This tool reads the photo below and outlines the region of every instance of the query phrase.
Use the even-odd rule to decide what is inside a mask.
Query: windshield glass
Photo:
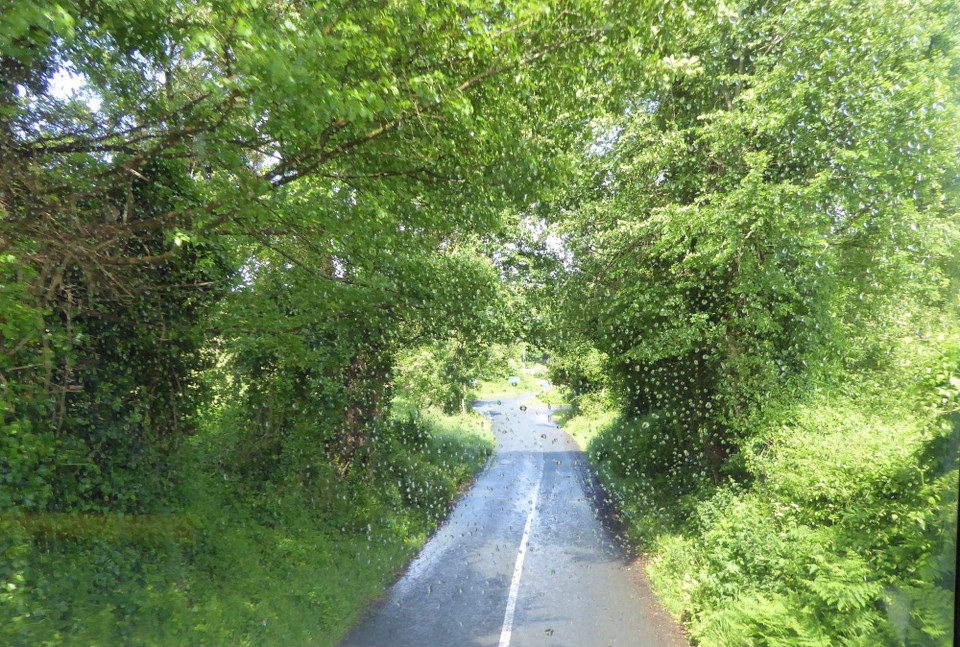
[[[145,3],[33,1],[3,4],[0,27],[0,645],[452,645],[952,645],[954,639],[960,391],[960,230],[958,92],[960,9],[954,0],[532,1],[353,2],[161,0]]]

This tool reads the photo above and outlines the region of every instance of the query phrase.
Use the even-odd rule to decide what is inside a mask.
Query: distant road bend
[[[629,570],[623,554],[601,523],[586,490],[587,459],[568,435],[549,421],[546,408],[531,405],[521,411],[524,397],[480,404],[477,408],[491,419],[498,443],[491,463],[402,577],[341,643],[341,647],[669,647],[685,645],[675,625],[654,610],[649,593]]]

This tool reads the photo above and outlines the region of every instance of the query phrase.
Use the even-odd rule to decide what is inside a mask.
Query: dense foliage
[[[914,6],[910,17],[886,3],[853,9],[790,4],[771,12],[762,4],[725,17],[709,14],[693,22],[678,51],[665,59],[663,74],[643,92],[627,115],[598,123],[599,132],[610,137],[609,150],[595,153],[580,205],[567,217],[567,240],[578,258],[569,321],[603,351],[630,407],[639,411],[662,410],[692,438],[714,475],[738,442],[750,434],[748,410],[762,403],[773,386],[784,381],[880,363],[890,338],[857,334],[866,326],[884,323],[893,302],[923,330],[928,310],[945,308],[955,250],[955,197],[956,143],[953,74],[956,63],[950,6]]]
[[[350,416],[334,440],[347,463],[378,411],[395,351],[458,330],[469,338],[496,292],[495,277],[471,250],[471,236],[494,228],[501,212],[557,178],[539,178],[576,122],[558,88],[584,72],[570,63],[596,34],[565,29],[582,16],[527,6],[372,4],[309,7],[279,3],[157,3],[137,8],[123,4],[48,2],[12,5],[4,10],[0,92],[4,266],[10,324],[4,335],[9,423],[39,436],[11,447],[10,464],[29,464],[56,442],[43,435],[62,430],[81,461],[104,473],[104,461],[169,445],[193,429],[198,371],[206,364],[198,349],[212,336],[245,379],[266,378],[249,393],[252,408],[264,404],[258,388],[275,391],[274,410],[291,408],[281,382],[291,379],[307,391],[293,397]],[[98,406],[128,420],[128,428],[111,430]],[[215,303],[222,312],[215,330],[204,320]],[[19,493],[27,489],[26,475],[7,484]],[[102,443],[131,443],[137,447],[108,448]]]
[[[564,333],[572,337],[560,367],[579,397],[611,388],[623,412],[620,420],[603,422],[590,451],[637,535],[652,553],[652,573],[669,606],[689,622],[693,638],[704,644],[950,644],[956,531],[958,335],[957,102],[957,16],[955,3],[816,3],[749,3],[698,15],[628,110],[597,122],[584,180],[558,220],[574,260],[567,283]]]

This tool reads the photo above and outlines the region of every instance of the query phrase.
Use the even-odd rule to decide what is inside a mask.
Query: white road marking
[[[507,604],[498,647],[509,647],[512,631],[513,623],[524,559],[526,552],[533,520],[535,515],[540,486],[539,478],[533,493],[530,509],[522,535],[508,596]]]

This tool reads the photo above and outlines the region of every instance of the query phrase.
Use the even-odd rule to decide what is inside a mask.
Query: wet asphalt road
[[[531,406],[522,412],[522,398],[481,404],[477,409],[490,417],[497,440],[496,455],[401,579],[340,644],[344,647],[547,647],[672,646],[676,643],[651,616],[635,577],[629,573],[624,555],[599,520],[589,493],[585,458],[572,439],[548,420],[546,407]]]

